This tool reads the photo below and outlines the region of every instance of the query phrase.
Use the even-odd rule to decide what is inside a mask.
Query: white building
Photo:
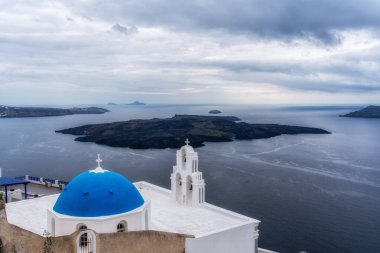
[[[198,167],[198,155],[186,140],[186,145],[176,152],[177,159],[171,175],[171,190],[166,189],[146,182],[138,182],[133,184],[123,176],[117,173],[102,169],[100,165],[101,161],[98,156],[98,168],[83,173],[74,178],[60,194],[10,203],[6,205],[7,219],[9,223],[36,234],[41,235],[47,230],[53,237],[76,235],[76,244],[77,252],[97,252],[97,234],[138,231],[156,231],[172,233],[186,236],[183,252],[190,253],[246,253],[269,252],[258,248],[258,229],[259,221],[210,204],[205,202],[205,182]]]

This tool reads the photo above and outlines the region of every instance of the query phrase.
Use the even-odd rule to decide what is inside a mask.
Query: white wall
[[[150,209],[150,202],[146,202],[143,206],[137,209],[130,212],[118,215],[100,217],[90,218],[81,217],[63,216],[58,214],[51,210],[48,210],[47,219],[47,227],[49,232],[54,236],[58,236],[69,235],[76,231],[78,224],[83,224],[87,226],[87,228],[93,230],[98,233],[112,233],[117,232],[117,225],[122,221],[127,222],[127,230],[132,231],[145,230],[146,225],[145,222],[145,212],[148,212],[148,216],[150,220],[149,207]],[[54,219],[55,227],[53,230],[52,224],[53,224],[52,220]]]
[[[257,246],[255,241],[258,235],[255,229],[255,224],[248,224],[241,226],[209,235],[199,237],[195,238],[186,238],[186,253],[198,253],[202,252],[213,253],[255,253]]]

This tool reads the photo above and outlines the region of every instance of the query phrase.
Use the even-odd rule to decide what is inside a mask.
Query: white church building
[[[84,253],[154,252],[203,253],[247,253],[272,252],[258,248],[258,241],[259,235],[258,228],[260,221],[210,204],[205,201],[206,185],[198,166],[198,155],[186,140],[185,145],[176,152],[176,164],[170,177],[172,186],[170,190],[145,182],[132,183],[125,177],[119,174],[102,168],[99,154],[97,161],[98,165],[95,169],[84,172],[73,178],[61,193],[37,198],[8,203],[5,208],[6,219],[0,222],[0,253],[2,245],[10,247],[12,243],[11,234],[24,235],[12,240],[35,240],[35,245],[28,248],[20,243],[13,242],[13,246],[20,252],[30,253],[39,252],[37,248],[42,245],[46,246],[46,234],[52,239],[50,245],[55,253],[65,252]]]

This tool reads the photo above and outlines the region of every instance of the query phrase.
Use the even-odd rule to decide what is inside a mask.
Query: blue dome
[[[114,215],[131,211],[143,205],[144,201],[140,193],[128,179],[117,173],[109,171],[103,170],[100,172],[96,170],[88,171],[80,174],[71,181],[62,192],[56,202],[53,208],[54,211],[61,214],[79,217],[93,217]]]

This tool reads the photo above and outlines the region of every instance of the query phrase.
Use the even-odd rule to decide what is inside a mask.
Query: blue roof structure
[[[0,186],[4,186],[17,185],[30,183],[28,181],[20,179],[9,177],[0,177]]]
[[[143,205],[144,201],[140,193],[132,183],[125,177],[117,173],[97,168],[96,170],[88,171],[80,174],[71,181],[62,192],[54,205],[53,210],[58,213],[71,216],[80,217],[96,217],[114,215],[131,211]]]

